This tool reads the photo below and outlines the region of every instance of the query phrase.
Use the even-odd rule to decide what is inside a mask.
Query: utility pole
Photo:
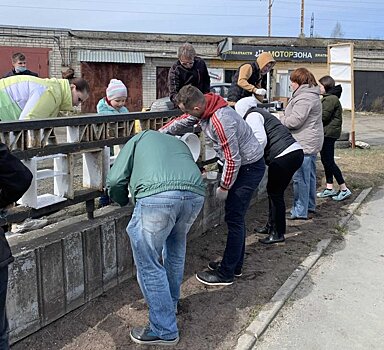
[[[314,14],[312,11],[311,22],[310,31],[310,35],[311,39],[313,37],[314,27]]]
[[[271,35],[271,18],[272,4],[272,0],[269,0],[268,11],[268,37],[272,36]]]
[[[301,0],[301,22],[300,33],[300,37],[304,37],[304,0]]]

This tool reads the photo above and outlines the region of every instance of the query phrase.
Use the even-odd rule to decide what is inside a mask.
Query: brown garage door
[[[26,57],[27,68],[32,71],[38,73],[39,77],[44,78],[49,78],[49,51],[52,49],[46,48],[37,48],[15,47],[10,47],[2,46],[0,49],[0,77],[12,69],[11,56],[15,53],[19,52],[23,53]]]
[[[157,67],[156,70],[156,98],[161,98],[167,96],[169,96],[168,79],[168,73],[170,69],[169,67]]]
[[[115,78],[123,81],[128,90],[128,97],[126,105],[130,112],[141,111],[142,109],[142,65],[138,64],[103,63],[86,62],[82,62],[81,67],[82,77],[88,81],[91,89],[91,93],[89,99],[82,104],[82,112],[89,113],[96,112],[96,107],[99,100],[105,96],[105,91],[111,78]]]

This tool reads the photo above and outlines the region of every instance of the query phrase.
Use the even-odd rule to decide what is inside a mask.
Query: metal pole
[[[354,43],[350,43],[351,71],[351,137],[352,149],[354,149],[356,144],[355,133],[355,111],[354,90]]]
[[[301,21],[300,32],[300,36],[304,36],[304,0],[302,0],[301,3]]]
[[[272,36],[271,35],[271,18],[272,4],[272,0],[269,0],[268,11],[268,37]]]
[[[270,91],[270,87],[271,89],[270,82],[270,72],[268,72],[267,75],[267,98],[269,103],[270,101],[271,96]]]

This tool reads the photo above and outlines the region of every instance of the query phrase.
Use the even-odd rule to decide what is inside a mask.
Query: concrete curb
[[[246,329],[242,335],[238,339],[236,350],[251,350],[255,345],[258,339],[264,332],[286,302],[309,271],[319,259],[330,244],[331,240],[330,238],[319,242],[315,251],[311,252],[308,256],[294,271],[288,278],[271,299],[269,303],[264,306],[260,311],[257,316]],[[372,188],[368,188],[363,190],[355,200],[348,207],[346,216],[339,221],[339,226],[343,229],[367,196],[371,192]]]

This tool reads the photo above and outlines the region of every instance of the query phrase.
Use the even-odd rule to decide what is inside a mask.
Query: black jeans
[[[304,155],[303,150],[296,150],[277,158],[273,159],[268,168],[268,177],[267,190],[269,202],[269,214],[268,225],[273,228],[280,236],[285,234],[286,230],[286,222],[285,213],[286,209],[284,197],[284,193],[294,174],[301,166],[303,161]]]
[[[6,312],[6,296],[7,292],[8,274],[8,265],[0,268],[0,350],[9,350],[8,335],[8,322]]]
[[[255,190],[263,177],[265,170],[265,164],[263,158],[256,162],[251,164],[241,166],[237,178],[229,191],[225,206],[225,222],[227,223],[228,231],[226,246],[220,268],[219,273],[228,278],[233,278],[235,269],[241,269],[244,261],[246,228],[245,225],[245,217],[250,201]]]
[[[334,160],[334,151],[336,139],[335,138],[325,137],[324,140],[322,149],[320,153],[321,157],[321,161],[323,165],[325,173],[326,181],[327,184],[333,184],[333,176],[339,185],[345,183],[344,179],[342,175],[341,171],[337,165]]]

